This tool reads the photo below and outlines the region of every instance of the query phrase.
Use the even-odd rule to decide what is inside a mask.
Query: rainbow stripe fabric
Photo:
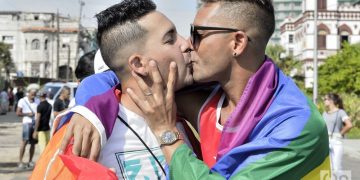
[[[320,179],[320,175],[322,171],[329,172],[330,168],[328,136],[325,123],[316,107],[298,88],[291,79],[285,76],[273,63],[270,59],[267,59],[262,66],[249,81],[241,98],[235,110],[231,115],[224,127],[215,165],[210,168],[201,161],[197,159],[186,145],[180,146],[173,155],[170,165],[170,179],[303,179]],[[261,102],[260,106],[252,105]],[[273,71],[275,75],[271,75]]]

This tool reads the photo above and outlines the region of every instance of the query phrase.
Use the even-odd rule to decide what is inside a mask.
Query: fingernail
[[[173,60],[170,64],[171,69],[172,68],[175,68],[176,66],[176,64]]]
[[[149,63],[150,66],[156,66],[156,64],[154,60],[151,60]]]

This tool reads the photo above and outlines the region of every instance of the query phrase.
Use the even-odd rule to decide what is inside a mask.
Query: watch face
[[[175,133],[174,133],[170,131],[167,131],[163,133],[161,137],[161,141],[162,140],[164,144],[168,144],[172,143],[176,140],[176,136]]]

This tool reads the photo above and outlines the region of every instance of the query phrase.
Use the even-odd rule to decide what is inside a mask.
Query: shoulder
[[[24,103],[25,99],[23,98],[21,98],[18,103],[18,105],[22,105]]]
[[[339,115],[346,115],[348,114],[344,111],[346,110],[341,109],[339,109]]]

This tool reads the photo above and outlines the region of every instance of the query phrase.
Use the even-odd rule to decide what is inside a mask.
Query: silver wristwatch
[[[170,145],[176,142],[177,140],[182,139],[180,134],[179,132],[167,130],[168,131],[164,131],[159,137],[159,140],[160,146],[166,145]]]

